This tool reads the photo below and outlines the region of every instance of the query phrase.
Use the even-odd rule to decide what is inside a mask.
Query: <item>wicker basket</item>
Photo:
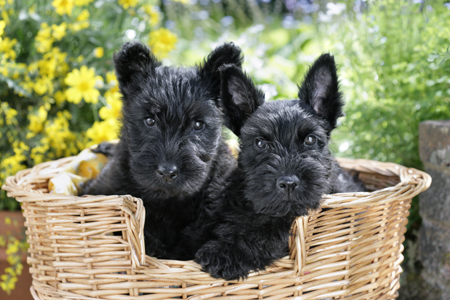
[[[215,279],[200,270],[200,266],[192,261],[159,260],[145,255],[143,236],[145,213],[141,200],[128,196],[94,196],[80,197],[55,195],[47,193],[47,181],[74,158],[70,158],[44,163],[8,178],[3,188],[21,203],[26,222],[29,247],[28,261],[33,279],[32,293],[35,299],[167,299],[171,298],[194,299],[224,298],[232,299],[394,299],[397,295],[401,267],[404,236],[411,199],[430,186],[432,178],[426,173],[394,164],[362,160],[338,159],[343,168],[360,172],[360,177],[372,192],[326,195],[323,207],[327,210],[319,211],[307,217],[300,217],[293,224],[293,233],[290,243],[290,255],[280,260],[263,272],[251,274],[246,281],[230,282]],[[122,231],[122,237],[110,234],[116,231]]]

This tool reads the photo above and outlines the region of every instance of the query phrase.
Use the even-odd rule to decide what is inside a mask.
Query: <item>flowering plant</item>
[[[174,48],[177,38],[175,34],[160,25],[162,14],[158,6],[149,4],[148,0],[139,4],[137,0],[109,0],[105,1],[81,0],[48,0],[38,2],[27,0],[13,2],[13,0],[0,0],[0,141],[0,182],[20,170],[45,161],[76,154],[87,146],[111,139],[117,138],[121,105],[117,81],[113,72],[112,55],[125,40],[136,39],[147,42],[157,56],[163,58]],[[0,195],[0,209],[18,209],[18,203],[7,198],[3,190]]]
[[[23,253],[26,253],[28,246],[24,236],[26,232],[22,232],[23,238],[18,238],[12,235],[0,236],[0,247],[6,247],[7,262],[10,266],[1,271],[3,271],[0,276],[0,288],[8,294],[14,289],[19,276],[22,274],[23,268],[22,259],[21,257]],[[10,226],[19,227],[19,221],[13,217],[13,219],[6,217],[2,226]]]

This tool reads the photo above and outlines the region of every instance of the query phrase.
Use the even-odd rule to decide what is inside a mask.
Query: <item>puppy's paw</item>
[[[213,278],[222,278],[226,280],[236,280],[245,279],[252,270],[251,266],[248,264],[249,258],[240,250],[232,245],[225,243],[221,243],[217,241],[210,241],[197,251],[195,261],[202,266],[202,270],[209,273]]]
[[[116,144],[114,143],[106,142],[102,142],[94,149],[92,149],[92,152],[102,154],[108,157],[111,157],[116,147]]]

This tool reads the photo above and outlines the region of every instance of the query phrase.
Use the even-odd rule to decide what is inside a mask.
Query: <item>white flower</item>
[[[334,3],[330,2],[326,4],[327,10],[327,15],[340,15],[346,8],[346,4],[342,3]]]

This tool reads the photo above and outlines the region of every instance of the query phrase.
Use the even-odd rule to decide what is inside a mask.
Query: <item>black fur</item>
[[[220,70],[222,81],[222,98],[227,124],[239,137],[241,151],[238,159],[239,167],[235,170],[221,190],[217,191],[212,217],[200,221],[184,230],[184,234],[196,240],[183,244],[193,251],[202,239],[207,242],[197,251],[195,261],[214,277],[235,280],[247,277],[250,271],[263,270],[277,260],[288,254],[288,242],[291,225],[296,217],[306,215],[312,210],[319,209],[323,194],[365,190],[363,186],[340,168],[328,149],[330,134],[342,112],[343,101],[339,91],[335,63],[332,56],[325,54],[318,58],[308,72],[299,92],[299,100],[291,100],[264,102],[264,95],[240,69],[231,65],[224,66]]]
[[[203,208],[205,199],[209,199],[211,193],[219,188],[236,164],[221,136],[222,114],[218,99],[220,95],[220,75],[218,68],[225,64],[232,64],[238,68],[242,65],[241,50],[231,43],[218,47],[207,57],[201,66],[176,68],[163,66],[153,55],[147,47],[138,42],[128,42],[114,57],[116,72],[123,98],[123,124],[119,143],[114,148],[111,159],[99,177],[84,188],[84,194],[130,194],[143,200],[146,210],[145,233],[146,254],[160,258],[180,259],[184,257],[184,250],[175,251],[173,247],[178,240],[181,230],[196,219]]]

